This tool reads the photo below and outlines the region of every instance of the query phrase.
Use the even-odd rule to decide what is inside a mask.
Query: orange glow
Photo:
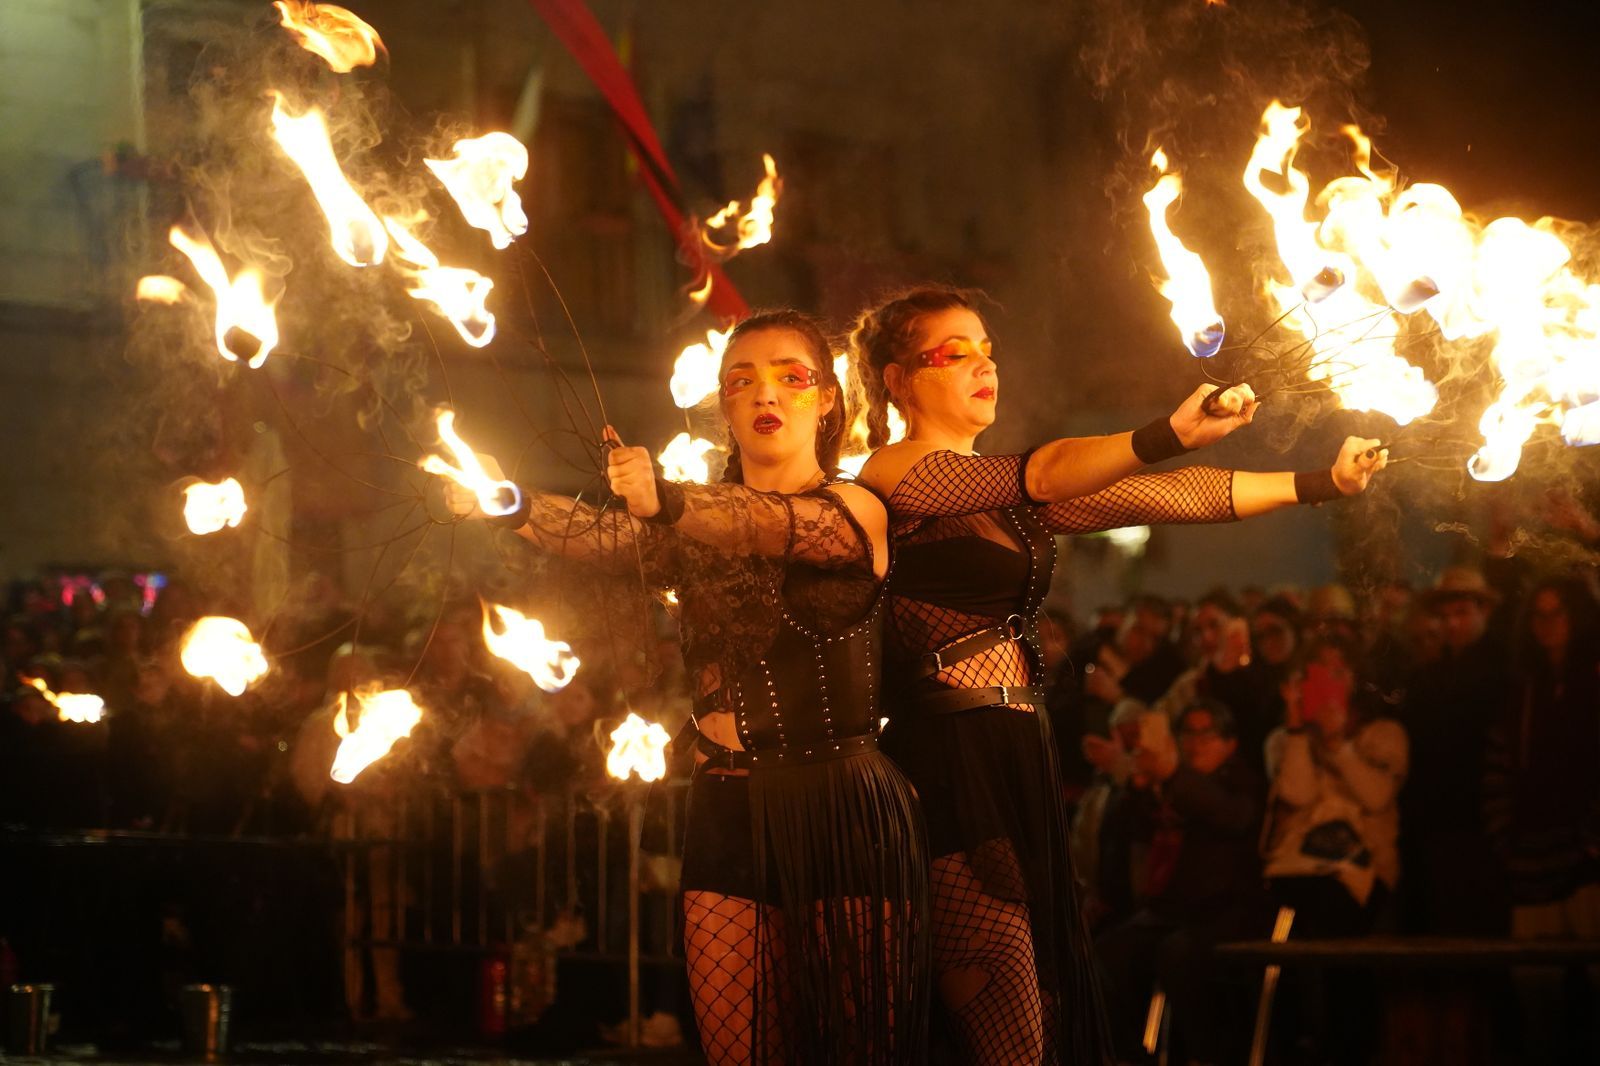
[[[337,73],[348,73],[355,68],[375,64],[377,51],[386,50],[376,31],[367,23],[345,8],[331,4],[309,2],[305,0],[274,0],[280,15],[280,24],[296,37],[302,48],[320,57]]]
[[[453,147],[454,157],[448,160],[424,159],[425,164],[445,186],[469,224],[488,233],[495,247],[502,249],[527,230],[529,222],[513,184],[525,176],[530,161],[526,147],[508,133],[493,132],[477,138],[458,140]]]
[[[513,514],[521,505],[521,490],[509,480],[495,480],[487,474],[477,456],[454,430],[454,412],[442,408],[435,417],[440,438],[454,457],[454,465],[437,455],[429,454],[422,459],[419,465],[426,472],[450,478],[474,493],[484,514],[498,517]]]
[[[236,276],[230,279],[214,247],[204,234],[190,235],[178,225],[169,230],[169,242],[188,258],[201,278],[213,292],[216,302],[215,339],[218,352],[229,361],[246,360],[250,369],[260,368],[277,344],[279,337],[273,304],[264,297],[262,273],[253,267],[242,268]]]
[[[407,291],[411,297],[431,303],[439,313],[448,320],[467,344],[474,347],[484,347],[493,340],[496,330],[495,316],[486,308],[486,301],[493,288],[492,280],[470,269],[442,266],[436,255],[394,218],[386,217],[383,223],[395,242],[395,256],[409,265],[400,268],[414,283]]]
[[[691,302],[697,307],[704,307],[709,300],[713,288],[714,280],[713,274],[708,270],[703,285],[696,289],[691,290],[688,295]]]
[[[612,746],[607,757],[607,773],[623,781],[636,774],[642,781],[651,782],[663,779],[667,772],[665,752],[672,739],[661,725],[647,721],[634,712],[630,712],[625,720],[610,735]]]
[[[249,685],[267,672],[268,665],[264,655],[245,625],[236,619],[224,616],[205,616],[193,624],[182,639],[180,657],[184,669],[195,678],[209,678],[231,696],[240,696]]]
[[[164,275],[147,275],[139,279],[136,289],[136,300],[172,305],[177,303],[189,294],[188,287],[179,279]]]
[[[334,154],[325,120],[320,109],[313,106],[298,116],[288,114],[282,94],[273,91],[274,103],[271,118],[274,139],[302,172],[329,224],[331,244],[341,259],[353,266],[363,267],[381,264],[387,250],[388,240],[382,223],[349,182]]]
[[[189,530],[198,535],[210,534],[227,527],[239,527],[247,509],[242,487],[236,479],[228,478],[219,483],[195,482],[184,487],[185,501],[184,514]]]
[[[354,691],[358,714],[352,728],[345,692],[339,693],[333,725],[335,733],[341,738],[330,773],[333,780],[348,785],[370,765],[387,755],[399,740],[408,736],[421,720],[423,712],[406,689],[383,690],[375,684]]]
[[[702,438],[692,437],[688,432],[679,432],[656,457],[662,466],[662,475],[667,481],[706,484],[710,479],[708,457],[720,450],[717,444]]]
[[[23,677],[23,681],[38,691],[58,712],[58,719],[63,722],[78,724],[91,724],[100,722],[104,714],[104,701],[99,695],[72,693],[54,693],[42,679]]]
[[[676,407],[687,409],[695,406],[719,390],[721,361],[731,331],[708,329],[705,341],[687,345],[675,361],[672,377],[669,385]]]
[[[484,617],[482,632],[486,645],[493,654],[527,673],[544,692],[554,692],[564,688],[574,677],[581,664],[568,643],[547,639],[541,622],[509,607],[484,603],[483,607]]]

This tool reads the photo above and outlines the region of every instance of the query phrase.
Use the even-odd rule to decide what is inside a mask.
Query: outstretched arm
[[[1249,518],[1298,503],[1318,503],[1364,492],[1372,476],[1387,463],[1387,452],[1368,453],[1379,441],[1348,437],[1331,469],[1301,474],[1285,472],[1260,473],[1196,466],[1166,472],[1129,476],[1100,492],[1040,508],[1040,521],[1053,532],[1067,534],[1091,533],[1134,525],[1219,523]]]

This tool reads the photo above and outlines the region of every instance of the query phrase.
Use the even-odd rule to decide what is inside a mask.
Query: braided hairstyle
[[[851,361],[865,398],[868,449],[881,448],[888,440],[888,407],[893,400],[885,383],[884,372],[889,365],[912,354],[920,321],[927,315],[958,308],[979,313],[976,291],[941,285],[924,285],[895,293],[859,315],[848,341]]]
[[[722,360],[725,367],[741,339],[760,331],[785,330],[797,335],[816,363],[821,377],[821,388],[834,390],[835,400],[832,408],[819,422],[815,446],[818,463],[830,478],[837,474],[840,454],[849,422],[845,390],[834,372],[832,352],[826,332],[819,320],[802,312],[791,310],[775,310],[757,313],[740,321],[729,335]],[[736,438],[729,432],[728,457],[722,478],[724,482],[743,484],[742,460]]]

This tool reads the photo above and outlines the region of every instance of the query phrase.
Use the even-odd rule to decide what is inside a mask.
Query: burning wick
[[[1410,283],[1401,295],[1394,300],[1392,305],[1396,311],[1408,315],[1419,311],[1430,300],[1439,295],[1440,289],[1436,282],[1431,278],[1425,276],[1417,278]]]
[[[136,300],[174,305],[189,294],[188,287],[179,279],[165,275],[147,275],[139,279],[136,289]]]
[[[197,482],[184,487],[185,498],[184,517],[190,531],[198,535],[214,533],[226,527],[239,527],[247,509],[241,485],[235,478],[229,478],[219,483]]]
[[[23,682],[37,690],[45,700],[57,709],[59,721],[80,724],[91,724],[101,722],[104,712],[104,701],[99,695],[72,693],[54,693],[43,679],[22,677]]]
[[[1182,192],[1182,179],[1169,171],[1165,152],[1157,148],[1150,162],[1160,173],[1157,183],[1142,197],[1149,214],[1150,227],[1167,277],[1157,282],[1159,291],[1171,304],[1171,318],[1192,355],[1198,358],[1211,358],[1219,350],[1225,336],[1225,327],[1214,306],[1209,275],[1200,257],[1182,244],[1172,232],[1167,221],[1167,212]]]
[[[1317,303],[1323,301],[1344,285],[1346,276],[1339,268],[1332,266],[1324,266],[1301,287],[1301,294],[1307,303]]]
[[[201,278],[213,292],[216,301],[215,340],[219,354],[229,361],[245,360],[251,369],[259,368],[279,341],[273,305],[264,297],[262,273],[253,267],[242,268],[231,280],[214,247],[205,234],[191,235],[178,225],[169,230],[169,242],[189,259]]]
[[[333,780],[348,785],[370,765],[387,755],[399,740],[408,736],[421,720],[423,712],[406,689],[382,690],[375,684],[355,691],[354,696],[359,710],[355,726],[351,727],[345,692],[339,692],[333,726],[335,732],[341,739],[330,773]]]
[[[439,456],[430,454],[424,457],[419,465],[425,472],[447,477],[473,492],[476,496],[480,510],[487,515],[498,517],[514,514],[522,504],[521,490],[509,480],[495,480],[489,477],[476,455],[456,433],[453,428],[454,412],[446,409],[437,414],[437,426],[441,441],[452,451],[456,462],[454,466]]]
[[[692,408],[719,390],[721,361],[731,330],[723,331],[708,328],[705,341],[687,345],[675,361],[669,386],[675,405],[681,409]]]
[[[607,757],[607,773],[624,782],[635,773],[642,781],[651,782],[664,778],[666,774],[665,751],[672,739],[660,724],[647,722],[635,712],[630,712],[625,720],[610,735],[612,747]]]
[[[568,643],[546,639],[542,623],[511,608],[484,603],[483,635],[486,645],[493,654],[527,673],[544,692],[551,693],[564,688],[574,677],[581,664]],[[491,608],[502,630],[497,632],[490,617]]]
[[[184,669],[195,678],[209,678],[231,696],[240,696],[250,684],[268,671],[268,665],[260,647],[242,622],[227,616],[206,616],[198,620],[187,632],[182,640],[180,657]]]

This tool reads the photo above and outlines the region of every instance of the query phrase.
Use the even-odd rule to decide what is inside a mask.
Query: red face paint
[[[748,365],[732,367],[724,375],[722,386],[722,397],[730,397],[765,380],[782,388],[798,391],[814,388],[820,383],[820,372],[798,361],[756,368]]]
[[[978,343],[965,338],[953,338],[933,348],[917,353],[916,360],[920,368],[944,368],[957,365],[965,359],[979,357],[992,358],[992,342],[987,338]]]

